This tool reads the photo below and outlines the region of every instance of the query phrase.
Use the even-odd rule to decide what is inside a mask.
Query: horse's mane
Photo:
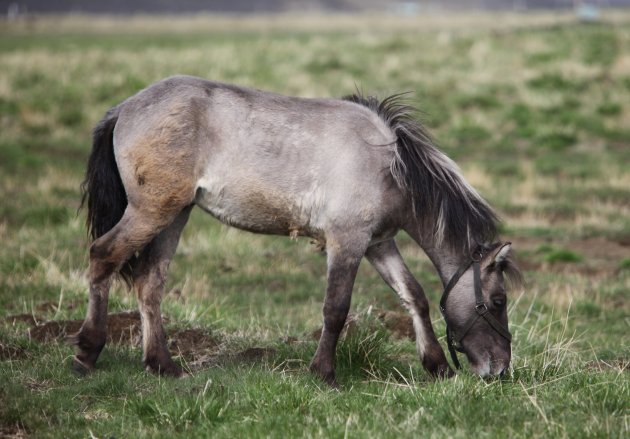
[[[433,231],[436,245],[444,244],[452,248],[469,253],[477,244],[490,242],[497,236],[499,219],[490,206],[464,178],[458,166],[436,147],[429,133],[414,116],[419,111],[404,101],[404,94],[399,94],[388,97],[381,101],[374,97],[359,93],[342,98],[367,107],[379,115],[397,135],[395,154],[390,167],[392,175],[397,185],[408,193],[411,199],[413,211],[425,230]]]

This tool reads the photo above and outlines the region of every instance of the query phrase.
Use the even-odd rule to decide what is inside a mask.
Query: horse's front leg
[[[403,305],[411,314],[415,333],[417,350],[425,369],[433,376],[446,377],[452,376],[453,372],[448,363],[444,353],[436,337],[430,320],[429,305],[421,285],[415,279],[405,264],[399,252],[393,239],[392,240],[374,245],[366,250],[366,256],[385,281],[399,296]]]
[[[317,350],[310,366],[311,371],[333,387],[338,387],[334,367],[336,346],[350,307],[352,291],[357,271],[366,246],[359,244],[363,240],[343,240],[327,238],[326,248],[328,263],[326,296],[323,309],[324,323]]]

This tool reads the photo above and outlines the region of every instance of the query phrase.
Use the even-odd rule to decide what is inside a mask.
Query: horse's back
[[[337,99],[311,99],[291,97],[184,76],[162,80],[127,100],[122,107],[115,133],[116,153],[126,189],[140,198],[137,202],[146,202],[142,186],[153,183],[152,193],[169,193],[161,198],[175,197],[178,203],[193,201],[227,224],[260,233],[322,235],[332,227],[370,227],[379,222],[378,216],[385,205],[392,202],[396,195],[389,170],[395,147],[395,136],[385,122],[367,108]]]

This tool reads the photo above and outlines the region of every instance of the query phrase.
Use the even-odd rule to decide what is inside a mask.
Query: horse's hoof
[[[336,379],[334,372],[321,372],[315,365],[311,365],[310,369],[311,373],[317,377],[322,380],[333,389],[337,390],[341,389]]]
[[[156,362],[150,361],[145,361],[145,370],[154,374],[160,375],[161,376],[177,378],[183,377],[184,373],[181,367],[173,362],[163,365]]]
[[[448,364],[444,365],[440,365],[434,375],[436,379],[448,379],[454,377],[456,374]]]
[[[72,360],[71,366],[71,370],[79,377],[83,377],[89,374],[93,369],[93,367],[91,367],[82,361],[76,356],[74,356]]]

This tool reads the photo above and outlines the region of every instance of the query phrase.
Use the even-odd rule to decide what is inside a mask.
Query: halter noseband
[[[453,363],[457,369],[462,368],[458,360],[456,351],[463,352],[461,341],[480,317],[483,317],[490,326],[500,335],[510,342],[512,338],[510,333],[507,327],[503,325],[490,313],[484,300],[481,286],[480,263],[484,255],[484,249],[480,246],[473,252],[469,262],[461,266],[458,270],[452,277],[445,288],[440,301],[440,310],[446,323],[446,334],[448,347]],[[464,326],[462,331],[457,333],[452,329],[446,316],[445,309],[446,302],[450,292],[457,283],[463,274],[473,265],[475,302],[475,314],[472,315]]]

